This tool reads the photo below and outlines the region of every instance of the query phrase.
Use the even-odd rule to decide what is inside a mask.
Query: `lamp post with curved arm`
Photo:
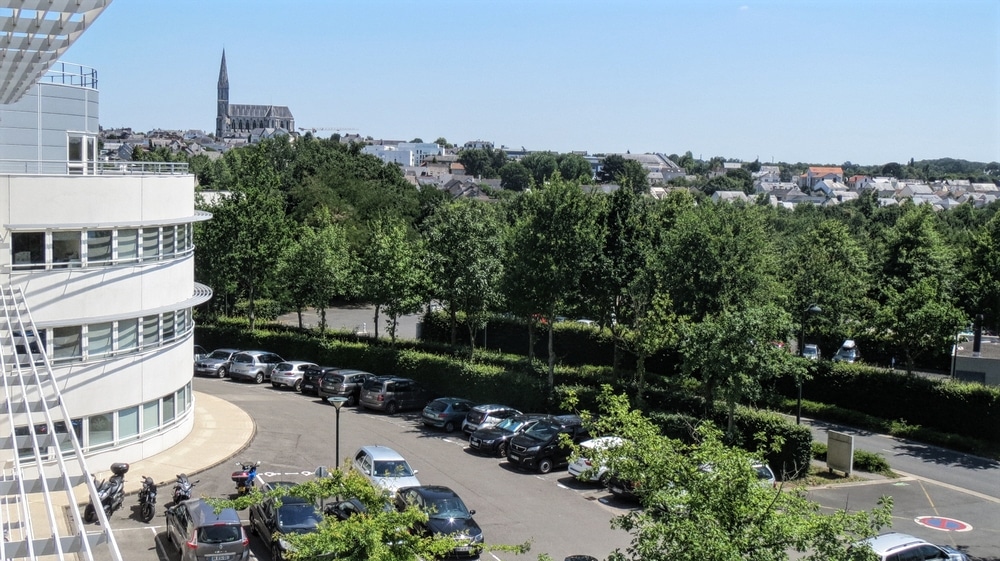
[[[340,470],[339,453],[339,420],[341,408],[348,400],[348,398],[336,396],[329,398],[329,402],[335,407],[336,413],[335,449],[335,453],[336,469]]]

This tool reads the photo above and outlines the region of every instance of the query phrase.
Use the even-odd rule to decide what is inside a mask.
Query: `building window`
[[[141,344],[143,348],[157,345],[159,342],[159,316],[147,316],[142,319],[143,326],[142,331],[142,340]]]
[[[121,263],[130,263],[138,260],[138,229],[124,229],[117,231],[117,260]]]
[[[138,346],[138,320],[134,319],[118,320],[118,351],[121,353],[126,353],[134,351]]]
[[[184,310],[175,312],[175,329],[177,334],[185,334],[187,331],[187,315]]]
[[[175,416],[175,394],[171,394],[163,397],[163,423],[166,424],[174,420]]]
[[[119,441],[124,441],[138,438],[139,432],[139,407],[135,406],[129,408],[123,409],[118,412],[118,435]]]
[[[162,338],[164,342],[173,340],[175,335],[174,312],[165,312],[162,316]]]
[[[107,322],[105,323],[91,324],[87,326],[88,335],[87,340],[88,349],[87,352],[88,357],[99,357],[111,354],[113,349],[112,344],[113,322]]]
[[[105,414],[94,415],[89,418],[89,427],[88,432],[89,442],[88,449],[93,449],[112,444],[114,435],[113,428],[113,413],[103,413]]]
[[[142,430],[144,433],[156,430],[159,426],[159,400],[154,400],[143,404],[142,409]]]
[[[176,226],[177,230],[176,238],[177,240],[177,253],[186,253],[190,248],[190,241],[188,237],[188,224],[181,224]]]
[[[187,385],[186,385],[180,389],[176,392],[176,402],[179,410],[182,412],[187,410],[189,406],[189,389]]]
[[[91,230],[87,232],[87,260],[89,264],[101,264],[110,263],[112,258],[111,246],[112,234],[112,230]]]
[[[81,231],[57,231],[52,233],[52,261],[55,267],[79,267],[81,262],[80,260],[81,250]]]
[[[175,243],[175,232],[173,226],[166,226],[162,228],[162,254],[167,257],[173,256],[175,252],[174,241]]]
[[[69,359],[79,358],[82,356],[81,345],[81,326],[71,326],[69,327],[59,327],[53,328],[53,358],[57,361],[65,361]]]
[[[25,233],[12,233],[11,237],[12,249],[12,262],[15,269],[37,269],[44,268],[45,262],[45,234],[42,232],[27,232]]]
[[[158,258],[159,254],[159,232],[158,228],[142,228],[142,260],[154,260]]]

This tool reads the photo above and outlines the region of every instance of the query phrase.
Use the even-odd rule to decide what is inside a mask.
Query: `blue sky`
[[[988,162],[1000,160],[1000,0],[815,1],[633,0],[449,0],[393,1],[287,0],[115,0],[62,58],[98,69],[102,127],[214,130],[217,81],[222,50],[226,51],[232,103],[288,105],[298,126],[355,128],[361,135],[398,140],[446,138],[454,144],[482,138],[507,147],[557,151],[693,153],[694,157],[835,164],[874,164],[946,157]]]

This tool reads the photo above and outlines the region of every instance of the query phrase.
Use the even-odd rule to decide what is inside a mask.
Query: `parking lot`
[[[531,552],[520,555],[505,552],[485,553],[482,558],[500,561],[537,558],[543,552],[558,561],[569,555],[582,554],[604,558],[616,548],[627,548],[629,535],[610,529],[609,520],[633,507],[616,501],[602,488],[574,482],[564,469],[541,475],[513,470],[502,459],[481,457],[469,451],[461,432],[450,434],[423,428],[417,411],[390,416],[344,408],[340,416],[340,459],[342,463],[365,443],[391,446],[409,460],[422,484],[448,485],[462,497],[483,529],[488,544],[515,544],[531,541]],[[336,462],[335,409],[317,399],[270,387],[216,379],[195,378],[195,390],[218,396],[246,410],[256,420],[257,432],[249,447],[231,461],[198,474],[195,495],[228,496],[235,491],[230,475],[237,459],[261,460],[260,472],[265,479],[301,481],[310,478],[318,466],[332,467]],[[851,510],[870,508],[883,493],[895,497],[893,529],[961,548],[976,559],[1000,560],[1000,499],[980,493],[971,493],[955,487],[912,478],[835,486],[811,490],[809,495],[829,512],[846,507]],[[131,507],[137,503],[134,495],[126,498],[126,508],[116,513],[111,521],[124,559],[178,560],[179,554],[164,540],[162,506],[171,494],[171,486],[162,486],[159,495],[160,511],[150,524],[142,524]],[[940,516],[963,520],[973,527],[969,532],[949,532],[930,529],[913,522],[919,516]],[[271,559],[264,544],[254,536],[250,542],[257,560]]]

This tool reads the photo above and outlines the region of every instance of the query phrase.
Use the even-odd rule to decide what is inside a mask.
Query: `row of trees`
[[[390,337],[394,337],[394,320],[433,299],[441,300],[453,318],[453,334],[461,321],[472,336],[491,313],[512,313],[524,318],[591,317],[610,329],[618,348],[641,357],[635,368],[640,387],[643,381],[643,358],[665,347],[676,347],[687,357],[683,370],[702,379],[707,396],[731,395],[734,402],[750,400],[760,376],[792,368],[764,342],[791,340],[802,328],[807,309],[814,305],[824,312],[808,319],[810,338],[831,342],[859,336],[882,341],[908,368],[946,353],[957,331],[976,313],[985,313],[988,326],[997,326],[1000,297],[997,268],[1000,223],[993,209],[960,208],[935,215],[929,206],[880,207],[873,196],[835,207],[801,206],[793,211],[762,205],[715,204],[686,189],[658,201],[625,187],[609,195],[585,192],[556,168],[536,188],[495,201],[449,200],[441,191],[417,188],[406,182],[398,168],[350,147],[307,137],[292,144],[278,140],[231,151],[198,174],[205,183],[229,193],[207,207],[215,217],[197,228],[196,277],[216,290],[215,309],[226,314],[237,300],[247,301],[252,324],[260,298],[281,301],[288,310],[323,309],[338,297],[370,301],[389,317]],[[550,386],[555,362],[550,329],[548,365]]]

